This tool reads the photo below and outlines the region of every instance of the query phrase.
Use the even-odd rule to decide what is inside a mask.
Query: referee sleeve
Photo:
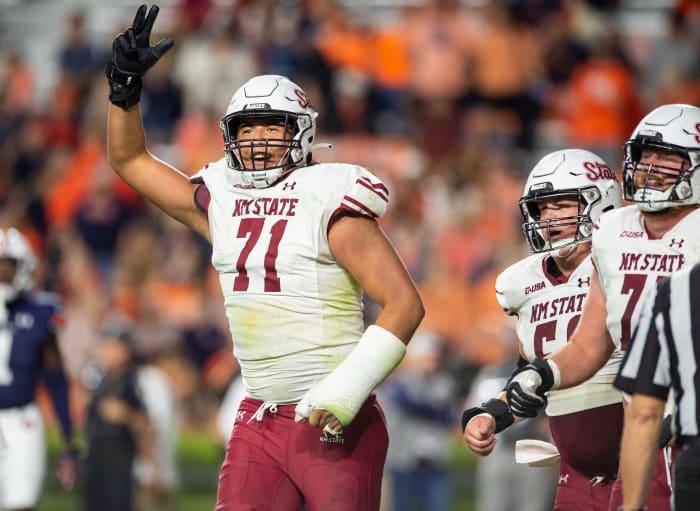
[[[657,285],[647,298],[637,326],[633,334],[631,345],[625,355],[614,383],[615,387],[630,394],[641,394],[650,396],[666,401],[670,386],[670,372],[667,334],[666,315],[663,311],[668,311],[669,301],[669,279],[665,279]]]

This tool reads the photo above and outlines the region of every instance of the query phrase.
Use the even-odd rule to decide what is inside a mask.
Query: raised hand
[[[154,4],[147,12],[147,5],[141,5],[137,11],[132,26],[115,38],[112,48],[112,60],[119,71],[126,74],[142,76],[174,45],[173,37],[165,37],[153,46],[149,45],[152,28],[160,8]]]
[[[108,60],[105,72],[110,84],[110,101],[121,108],[128,109],[139,102],[142,82],[142,77],[174,44],[172,37],[165,37],[151,47],[150,40],[152,28],[160,8],[155,4],[148,10],[145,4],[138,8],[131,27],[117,36],[112,44],[112,57]]]

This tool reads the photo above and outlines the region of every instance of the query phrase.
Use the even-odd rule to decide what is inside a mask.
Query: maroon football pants
[[[554,511],[607,511],[613,484],[618,471],[618,458],[620,439],[622,434],[624,410],[621,402],[564,415],[549,417],[549,423],[552,437],[561,455],[560,471]]]
[[[559,481],[553,511],[608,511],[611,492],[615,479],[592,478],[576,470],[562,461],[560,468]]]
[[[219,477],[216,511],[298,511],[305,505],[307,511],[378,511],[380,503],[382,475],[388,446],[388,435],[382,410],[373,394],[362,407],[350,426],[344,428],[342,434],[337,437],[323,433],[321,429],[294,422],[294,405],[276,405],[256,415],[262,403],[251,398],[244,399],[240,405]]]

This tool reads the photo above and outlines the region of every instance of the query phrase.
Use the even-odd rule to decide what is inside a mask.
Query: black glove
[[[160,8],[154,4],[146,15],[147,7],[144,3],[138,8],[132,26],[117,36],[112,44],[112,56],[107,62],[105,73],[108,79],[110,87],[109,99],[114,104],[126,110],[139,102],[142,84],[142,76],[174,45],[174,41],[171,37],[167,37],[150,47],[150,33]]]
[[[537,358],[531,363],[521,367],[514,371],[506,387],[507,399],[511,410],[515,416],[528,418],[536,416],[540,409],[544,408],[546,402],[545,393],[554,385],[554,376],[548,363],[544,360]]]

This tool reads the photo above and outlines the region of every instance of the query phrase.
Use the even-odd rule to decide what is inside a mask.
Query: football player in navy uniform
[[[75,483],[76,465],[72,439],[72,425],[69,409],[68,383],[58,345],[58,328],[61,323],[61,308],[55,297],[47,293],[32,293],[32,272],[37,261],[25,238],[14,228],[0,230],[0,431],[4,441],[0,449],[0,510],[30,510],[38,503],[46,469],[46,445],[43,419],[35,400],[38,385],[43,381],[49,391],[65,444],[65,450],[55,473],[64,488],[71,489]]]

